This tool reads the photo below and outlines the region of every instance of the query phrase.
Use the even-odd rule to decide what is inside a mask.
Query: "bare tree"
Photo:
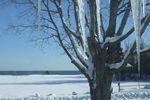
[[[129,0],[110,0],[110,4],[105,0],[101,0],[101,8],[98,1],[99,0],[38,0],[40,3],[40,8],[36,0],[12,0],[17,4],[22,4],[29,8],[27,11],[28,14],[35,16],[36,20],[29,18],[27,18],[31,20],[28,25],[23,24],[18,26],[13,27],[26,28],[34,28],[32,29],[38,28],[43,35],[40,39],[45,40],[52,38],[57,42],[67,55],[70,59],[72,64],[73,64],[84,74],[88,81],[90,88],[91,100],[111,100],[111,85],[113,74],[122,70],[126,67],[129,59],[135,51],[136,45],[135,39],[131,42],[131,44],[127,50],[127,52],[123,52],[121,45],[124,39],[127,41],[130,36],[134,33],[134,28],[132,23],[131,12],[131,5]],[[147,2],[146,7],[147,14],[141,19],[141,37],[147,28],[150,22],[149,2]],[[149,48],[143,50],[145,53],[145,50],[149,50]],[[96,9],[100,9],[99,11]]]

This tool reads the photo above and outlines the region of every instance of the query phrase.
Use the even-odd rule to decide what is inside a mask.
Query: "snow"
[[[4,97],[15,98],[28,97],[33,95],[38,94],[41,96],[45,96],[49,94],[62,95],[69,95],[74,91],[83,95],[86,91],[87,93],[88,85],[85,78],[82,77],[84,76],[78,75],[58,75],[30,75],[28,76],[0,76],[0,80],[4,80],[2,81],[0,81],[0,96]]]
[[[77,0],[78,4],[79,12],[78,10],[79,16],[79,17],[81,28],[81,35],[84,49],[84,54],[86,49],[87,43],[86,44],[87,41],[85,31],[85,18],[84,5],[84,0]]]
[[[100,9],[101,5],[100,7],[101,0],[96,0],[96,9],[97,21],[98,33],[100,38],[100,42],[103,42],[102,38],[103,38],[102,34],[101,33],[101,22],[100,18],[101,20],[100,15]]]
[[[136,43],[137,51],[138,65],[138,71],[140,77],[140,31],[141,21],[140,16],[140,12],[141,8],[140,10],[140,4],[141,4],[140,0],[130,0],[131,2],[132,13],[134,26],[135,31],[136,35]]]
[[[108,43],[112,43],[117,41],[118,40],[122,37],[124,36],[115,36],[113,37],[106,37],[106,38],[103,44],[104,45]]]
[[[112,100],[149,100],[150,98],[150,93],[149,95],[150,91],[148,90],[140,90],[140,92],[138,91],[133,91],[127,92],[129,91],[125,91],[118,93],[117,93],[113,95],[112,96]]]
[[[87,81],[84,77],[83,75],[24,75],[20,76],[2,75],[0,77],[0,100],[4,100],[8,99],[15,100],[32,100],[30,99],[37,100],[90,100],[89,87]],[[112,87],[113,87],[112,100],[149,100],[150,98],[150,92],[148,88],[144,88],[150,86],[150,82],[140,82],[141,88],[142,89],[138,89],[137,82],[120,82],[121,90],[121,92],[118,92],[118,82],[113,82]]]
[[[96,0],[96,14],[97,12],[96,16],[97,14],[97,18],[98,30],[99,35],[101,31],[100,30],[100,0]]]

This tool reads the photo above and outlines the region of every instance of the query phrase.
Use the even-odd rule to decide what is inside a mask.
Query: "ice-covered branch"
[[[82,63],[85,67],[89,67],[88,66],[86,62],[87,58],[88,59],[85,54],[84,56],[80,49],[76,41],[71,35],[70,33],[69,37],[71,41],[75,52],[77,57],[78,57],[78,58]]]
[[[130,31],[123,35],[119,36],[115,35],[117,36],[111,37],[106,37],[106,38],[103,44],[102,43],[102,47],[104,47],[108,45],[109,44],[116,43],[121,41],[125,39],[130,35],[131,35],[132,32],[134,32],[134,28],[130,30]]]
[[[77,59],[74,58],[67,49],[64,44],[61,38],[59,30],[54,20],[48,7],[49,6],[44,3],[45,7],[47,8],[49,17],[52,23],[52,24],[54,27],[56,31],[58,40],[60,44],[60,45],[68,56],[73,64],[84,74],[88,79],[89,77],[88,73],[87,75],[87,70],[85,66],[78,62]]]
[[[113,37],[106,37],[105,42],[104,40],[104,45],[108,43],[112,43],[120,39],[122,39],[120,38],[124,36],[115,36]]]
[[[108,65],[110,69],[118,69],[122,67],[125,61],[131,52],[131,51],[133,47],[134,46],[136,45],[131,45],[133,46],[129,49],[124,58],[121,62],[113,64],[110,64]],[[150,47],[147,47],[141,50],[140,49],[140,53],[143,53],[150,52]]]
[[[63,24],[63,27],[66,33],[67,33],[70,40],[74,49],[76,55],[81,62],[85,67],[89,67],[88,66],[85,61],[87,59],[86,55],[82,53],[75,38],[73,36],[71,32],[70,33],[70,29],[69,31],[68,28],[65,23],[66,23],[63,17],[63,15],[62,10],[60,5],[59,7],[55,1],[55,4],[58,10],[62,24]]]
[[[103,47],[109,44],[117,43],[122,41],[127,38],[129,37],[127,36],[130,36],[134,31],[134,27],[132,27],[128,32],[120,36],[108,37],[107,37],[102,45]],[[141,24],[142,22],[141,29],[141,35],[142,35],[150,22],[150,15],[146,15],[143,19],[142,17]]]
[[[145,47],[145,48],[140,50],[140,53],[145,53],[150,52],[150,47]]]
[[[133,54],[133,50],[134,51],[136,46],[136,42],[134,41],[130,48],[128,50],[121,62],[113,64],[106,64],[106,66],[108,66],[111,70],[115,72],[116,71],[118,71],[125,67],[125,66],[127,63],[131,54],[132,52]],[[141,29],[141,34],[139,35],[142,35],[143,34],[145,30],[148,26],[150,22],[150,15],[149,15],[145,16],[145,17],[142,22]],[[144,50],[145,49],[141,50],[141,54],[142,52],[143,50],[143,52],[146,51],[146,49]],[[134,31],[134,29],[129,30],[132,31],[130,30]],[[150,49],[147,48],[148,51]],[[132,33],[131,31],[130,33]]]
[[[128,59],[130,54],[133,50],[135,46],[135,43],[133,43],[126,53],[122,61],[118,63],[110,64],[108,64],[109,68],[113,70],[114,69],[120,69],[121,67],[126,65],[127,63],[127,59]]]
[[[84,8],[85,4],[84,0],[77,0],[78,9],[79,21],[80,25],[81,37],[82,42],[83,46],[83,53],[86,53],[87,45],[88,47],[87,42],[87,37],[89,37],[89,34],[87,34],[85,28],[86,24],[85,15],[85,6]]]
[[[55,1],[55,4],[58,10],[62,24],[63,24],[63,27],[68,36],[68,39],[69,37],[71,43],[73,47],[74,53],[75,51],[76,56],[78,59],[78,61],[72,60],[72,64],[73,62],[78,68],[80,70],[84,71],[84,73],[86,73],[89,77],[91,79],[93,78],[92,74],[93,75],[94,66],[93,68],[92,56],[90,54],[89,50],[87,46],[87,42],[85,34],[86,33],[82,31],[81,34],[81,38],[85,40],[83,41],[82,39],[82,42],[86,44],[83,45],[85,45],[84,50],[80,47],[77,41],[78,38],[74,37],[72,33],[68,30],[65,24],[66,23],[64,17],[63,19],[63,15],[62,10],[60,5],[59,7]],[[83,29],[85,32],[84,28],[80,28]]]
[[[101,3],[101,0],[96,0],[96,10],[97,24],[98,33],[100,41],[101,42],[103,42],[103,36],[101,30],[101,16],[99,15],[101,15],[100,11],[101,5],[100,7]]]
[[[87,69],[75,59],[73,59],[72,58],[71,63],[73,63],[79,70],[80,71],[89,79],[90,79],[88,72],[87,74]]]
[[[150,47],[145,47],[141,49],[140,50],[140,54],[150,53]],[[136,52],[138,51],[134,51],[134,54],[138,53]]]

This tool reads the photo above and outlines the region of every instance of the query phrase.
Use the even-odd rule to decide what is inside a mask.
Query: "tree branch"
[[[121,35],[122,34],[124,29],[127,22],[127,20],[129,16],[130,9],[128,9],[129,5],[128,3],[128,7],[126,9],[123,17],[119,28],[117,32],[117,35]]]
[[[150,54],[150,47],[147,47],[140,50],[141,55],[142,54],[148,53],[149,52]]]
[[[79,49],[79,46],[78,48],[77,43],[75,39],[73,38],[71,33],[68,29],[66,25],[64,20],[62,11],[61,6],[60,4],[59,7],[55,1],[55,4],[59,13],[61,21],[63,25],[63,27],[69,38],[71,42],[74,49],[76,55],[83,65],[87,68],[88,68],[88,64],[87,66],[85,59],[86,61],[86,59]]]
[[[134,27],[132,27],[127,33],[121,36],[117,36],[113,37],[109,38],[111,37],[106,38],[104,44],[103,45],[105,46],[109,44],[110,45],[116,43],[118,43],[124,40],[125,39],[134,32]],[[150,15],[146,15],[141,21],[143,29],[142,27],[141,30],[142,35],[143,33],[147,27],[150,22]]]
[[[112,37],[115,33],[116,27],[117,14],[118,10],[119,2],[118,0],[111,0],[110,3],[110,13],[109,24],[108,28],[106,32],[106,36]]]
[[[117,72],[124,68],[128,62],[129,59],[135,49],[136,45],[135,39],[133,43],[125,55],[123,59],[120,63],[110,64],[105,65],[108,66],[111,70],[113,72]],[[141,26],[141,35],[142,35],[148,26],[150,21],[150,15],[148,15],[144,18],[146,19],[144,20],[142,25]]]

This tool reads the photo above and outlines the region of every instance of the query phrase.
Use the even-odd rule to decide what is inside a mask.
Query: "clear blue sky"
[[[4,30],[8,27],[9,24],[17,22],[16,16],[17,12],[16,8],[14,8],[11,6],[7,7],[0,7],[0,70],[75,70],[76,68],[71,64],[69,58],[62,54],[63,53],[61,48],[58,47],[53,45],[44,49],[41,50],[39,47],[35,47],[34,43],[31,43],[29,40],[29,36],[24,34],[26,34],[26,30],[22,35],[16,35],[18,34],[10,31],[8,31]]]
[[[12,23],[16,23],[18,22],[17,15],[22,9],[23,8],[15,8],[14,6],[10,5],[6,6],[8,7],[3,6],[1,7],[0,5],[0,70],[76,70],[76,68],[71,64],[69,58],[64,55],[62,55],[63,52],[61,48],[58,48],[53,42],[50,44],[54,44],[49,47],[46,47],[46,48],[42,50],[34,45],[34,43],[29,42],[31,32],[29,31],[25,31],[21,34],[23,35],[18,35],[18,33],[14,33],[14,31],[6,31],[5,29]],[[147,32],[146,32],[148,36],[145,35],[143,40],[145,43],[150,44],[149,34],[148,30]],[[128,40],[132,40],[133,36]],[[128,25],[133,23],[129,22]]]

